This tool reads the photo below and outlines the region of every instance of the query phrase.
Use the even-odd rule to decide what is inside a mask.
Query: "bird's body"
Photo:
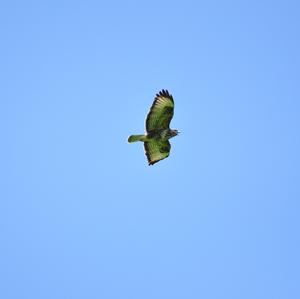
[[[146,120],[146,134],[142,135],[132,135],[128,137],[128,142],[134,142],[139,141],[144,142],[144,147],[147,158],[149,165],[152,165],[161,160],[169,156],[170,151],[171,147],[169,139],[177,135],[179,131],[170,129],[169,126],[172,118],[174,114],[174,103],[172,95],[171,96],[167,90],[162,90],[157,94],[148,114]]]

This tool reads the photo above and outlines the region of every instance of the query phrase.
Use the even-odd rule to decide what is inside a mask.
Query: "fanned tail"
[[[132,135],[128,137],[128,142],[130,143],[140,141],[144,142],[145,140],[146,142],[146,136],[144,135]]]

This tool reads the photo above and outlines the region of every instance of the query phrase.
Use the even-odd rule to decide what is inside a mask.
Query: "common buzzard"
[[[143,135],[133,135],[129,136],[128,141],[130,143],[138,141],[144,142],[144,146],[145,152],[149,165],[152,165],[163,159],[168,157],[170,152],[171,147],[169,139],[175,136],[179,133],[177,130],[172,130],[169,126],[172,118],[174,114],[174,103],[172,95],[166,90],[161,90],[156,96],[148,114],[145,121],[146,133]]]

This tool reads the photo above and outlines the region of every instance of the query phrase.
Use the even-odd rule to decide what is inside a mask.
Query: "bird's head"
[[[170,130],[171,136],[173,137],[179,134],[180,132],[179,131],[175,129],[176,130]]]

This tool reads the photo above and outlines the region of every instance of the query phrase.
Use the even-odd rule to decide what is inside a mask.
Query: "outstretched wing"
[[[152,165],[165,158],[168,157],[170,152],[171,146],[168,140],[166,141],[151,140],[151,141],[144,142],[144,147],[147,158],[149,165]]]
[[[157,94],[148,114],[146,120],[146,131],[148,132],[153,130],[162,129],[168,129],[172,118],[174,114],[174,103],[172,95],[171,96],[167,90],[162,90]]]

